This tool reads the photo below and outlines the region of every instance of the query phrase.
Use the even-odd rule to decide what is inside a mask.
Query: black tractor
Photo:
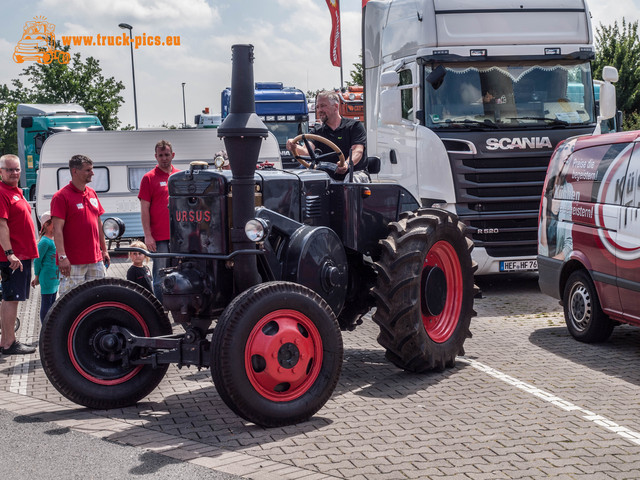
[[[210,367],[217,392],[230,409],[246,420],[265,426],[282,426],[308,420],[328,401],[339,379],[343,356],[341,330],[353,330],[374,306],[373,320],[380,326],[378,341],[386,350],[386,357],[399,368],[416,373],[453,367],[457,355],[461,355],[473,313],[474,267],[470,254],[472,246],[456,216],[442,209],[422,208],[409,192],[397,184],[337,182],[318,166],[327,159],[311,152],[308,169],[286,171],[268,167],[255,169],[260,147],[268,131],[254,112],[253,83],[253,46],[235,45],[233,51],[231,113],[218,130],[225,143],[232,171],[196,164],[169,177],[171,228],[170,254],[154,254],[136,248],[153,258],[169,256],[171,266],[161,271],[164,297],[162,304],[146,290],[124,279],[108,278],[88,282],[73,289],[55,303],[45,320],[40,339],[40,352],[44,370],[52,384],[71,401],[97,410],[132,406],[156,388],[170,365]],[[167,311],[178,325],[173,330]],[[374,171],[379,160],[370,159]]]

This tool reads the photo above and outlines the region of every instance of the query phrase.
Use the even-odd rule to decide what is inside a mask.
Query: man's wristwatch
[[[58,256],[58,260],[62,260],[67,259],[67,256],[64,254],[62,254]]]
[[[14,253],[13,249],[9,249],[4,251],[5,256],[13,255]]]

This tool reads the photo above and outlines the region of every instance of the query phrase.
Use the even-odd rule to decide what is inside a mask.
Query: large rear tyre
[[[472,242],[464,234],[464,225],[451,213],[437,209],[421,209],[416,212],[404,212],[399,221],[390,224],[390,234],[387,239],[381,241],[382,253],[377,265],[378,273],[377,285],[371,290],[375,296],[377,309],[372,319],[381,327],[378,341],[386,350],[386,358],[400,368],[413,372],[440,370],[454,366],[456,356],[464,354],[463,343],[471,335],[469,329],[470,321],[473,314],[474,282],[473,275],[476,267],[471,258]]]
[[[47,314],[41,331],[39,348],[44,371],[52,384],[60,393],[73,402],[94,409],[122,408],[134,404],[154,390],[166,373],[168,364],[154,369],[148,365],[133,365],[123,366],[124,340],[120,334],[112,334],[112,327],[126,328],[135,335],[150,337],[172,334],[171,325],[160,304],[148,291],[132,282],[115,278],[105,278],[85,283],[74,288],[58,300]]]
[[[563,303],[565,319],[569,331],[576,340],[587,343],[594,343],[606,341],[610,336],[614,328],[615,324],[602,310],[595,286],[589,275],[584,270],[579,270],[572,273],[569,277],[563,293]]]
[[[219,319],[213,335],[211,369],[216,389],[227,406],[242,418],[265,427],[285,426],[305,421],[315,414],[329,399],[339,379],[343,355],[342,338],[336,318],[328,304],[318,295],[304,286],[288,282],[269,282],[249,288],[230,303]]]

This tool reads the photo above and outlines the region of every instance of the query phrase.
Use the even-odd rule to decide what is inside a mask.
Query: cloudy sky
[[[24,24],[36,17],[44,17],[56,26],[56,38],[60,40],[63,35],[121,36],[124,32],[117,25],[124,22],[133,25],[133,35],[180,37],[180,46],[141,46],[134,51],[139,126],[143,128],[183,122],[182,83],[185,82],[187,122],[192,124],[194,116],[207,106],[214,112],[220,111],[220,91],[230,85],[231,45],[238,43],[252,43],[255,47],[254,77],[256,81],[279,81],[306,91],[340,86],[340,69],[331,65],[329,57],[330,15],[325,0],[77,0],[0,0],[3,6],[0,18],[0,84],[9,84],[29,63],[17,64],[12,58],[14,49],[21,36]],[[83,59],[90,55],[99,60],[105,76],[112,76],[125,83],[123,95],[125,102],[118,115],[124,125],[134,123],[130,54],[129,46],[73,46],[70,53],[81,52]],[[361,51],[361,0],[342,0],[343,73],[345,82]],[[590,0],[594,25],[609,24],[624,17],[632,22],[640,19],[640,0]]]

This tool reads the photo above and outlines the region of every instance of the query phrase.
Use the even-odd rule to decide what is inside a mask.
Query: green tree
[[[124,101],[120,93],[124,88],[124,84],[120,81],[116,81],[113,77],[105,78],[98,60],[92,57],[82,60],[80,53],[75,53],[68,64],[61,64],[55,61],[48,65],[42,64],[33,64],[25,69],[20,75],[26,77],[33,86],[30,93],[36,103],[76,103],[81,105],[86,111],[95,113],[98,117],[106,130],[115,129],[121,124],[116,114]],[[62,47],[60,42],[56,42],[56,48],[60,50],[69,51],[69,46]]]
[[[596,31],[596,57],[592,64],[595,79],[601,78],[604,66],[610,65],[618,68],[619,80],[615,83],[618,108],[624,112],[624,129],[631,129],[639,128],[640,110],[640,40],[638,36],[638,21],[628,24],[623,17],[621,27],[616,20],[613,25],[605,26],[600,24]]]
[[[90,56],[82,61],[80,53],[75,53],[68,64],[61,64],[55,61],[48,65],[34,63],[24,69],[20,74],[31,87],[27,87],[18,79],[13,79],[10,86],[0,84],[0,98],[4,99],[0,105],[0,153],[17,153],[17,130],[16,106],[20,103],[77,103],[87,111],[97,115],[105,129],[116,129],[120,124],[117,113],[124,100],[120,94],[124,88],[124,84],[113,77],[106,78],[103,74],[98,60]],[[64,47],[56,41],[56,49],[68,52],[69,46]]]
[[[5,84],[0,86],[0,99],[2,99],[0,106],[0,154],[6,154],[8,153],[17,154],[17,116],[16,111],[18,103],[26,103],[30,102],[29,93],[19,80],[13,79],[11,82],[13,89]]]
[[[312,90],[308,90],[305,95],[308,100],[312,100],[315,101],[317,94],[323,90],[324,89],[319,89],[314,91]]]
[[[363,74],[362,55],[359,55],[361,62],[352,64],[353,69],[350,73],[351,80],[346,82],[348,86],[364,86],[363,79]]]

